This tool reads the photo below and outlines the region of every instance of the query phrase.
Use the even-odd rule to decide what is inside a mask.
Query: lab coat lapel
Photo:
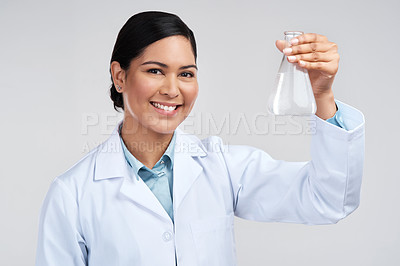
[[[124,178],[120,191],[123,195],[133,202],[147,209],[160,217],[170,221],[171,219],[168,214],[153,193],[140,177],[138,180],[136,177],[131,176],[128,178]]]
[[[177,136],[176,140],[175,149],[173,173],[174,177],[173,189],[174,199],[174,209],[177,210],[179,206],[182,202],[190,189],[203,170],[202,166],[195,160],[196,157],[201,156],[206,156],[205,148],[197,138],[191,135],[188,135],[179,129],[177,129]]]
[[[144,208],[167,220],[171,220],[169,216],[153,193],[143,181],[141,178],[137,178],[128,164],[125,158],[118,131],[118,124],[112,134],[99,148],[96,158],[95,171],[94,177],[95,181],[113,178],[122,177],[123,181],[120,190],[121,194],[134,203],[139,205]]]

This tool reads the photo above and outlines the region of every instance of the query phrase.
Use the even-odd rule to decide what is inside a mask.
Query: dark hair
[[[177,15],[158,11],[148,11],[136,14],[129,18],[119,32],[112,54],[110,65],[114,61],[119,62],[121,68],[127,71],[130,66],[131,60],[140,56],[144,51],[147,46],[163,38],[175,35],[181,35],[185,37],[190,41],[195,59],[197,61],[197,51],[195,39],[193,32],[188,27]],[[116,108],[122,108],[124,111],[124,104],[122,94],[117,92],[111,75],[112,84],[110,88],[110,97],[113,101],[115,110],[120,111]],[[111,73],[111,66],[110,68],[110,75]]]

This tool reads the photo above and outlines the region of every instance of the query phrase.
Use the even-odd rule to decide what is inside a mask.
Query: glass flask
[[[277,75],[273,91],[269,98],[268,107],[269,111],[275,115],[308,115],[315,114],[316,110],[316,104],[311,84],[307,70],[299,66],[298,63],[291,63],[287,60],[287,56],[283,53],[283,58]],[[296,31],[285,31],[285,48],[291,47],[290,40],[294,37],[301,35],[304,32]]]

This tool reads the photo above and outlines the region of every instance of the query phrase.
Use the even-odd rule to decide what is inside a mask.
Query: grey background
[[[263,133],[254,129],[247,131],[244,125],[236,122],[243,114],[250,123],[266,114],[266,104],[281,58],[274,44],[275,40],[282,38],[284,30],[299,30],[322,34],[338,44],[341,57],[339,72],[334,83],[335,97],[363,111],[366,118],[366,152],[361,204],[358,210],[336,225],[318,226],[254,222],[235,219],[238,264],[243,265],[382,265],[389,266],[400,265],[400,203],[398,163],[399,110],[398,57],[400,15],[399,1],[297,1],[293,0],[279,1],[139,1],[16,1],[0,0],[0,108],[1,130],[0,197],[1,216],[0,223],[0,265],[33,265],[35,256],[39,210],[51,181],[107,137],[121,116],[114,111],[108,95],[110,80],[108,69],[112,48],[119,30],[128,18],[135,13],[146,10],[161,10],[176,13],[192,28],[197,39],[200,92],[189,126],[184,125],[190,133],[192,120],[202,126],[194,132],[199,135],[218,134],[229,144],[248,144],[264,149],[275,158],[295,161],[308,160],[310,135],[303,127],[307,121],[300,121],[300,131],[283,126],[280,130]],[[214,122],[222,121],[228,114],[230,125],[219,130],[204,130],[203,114],[210,116]],[[84,122],[87,117],[98,123],[85,129]],[[260,128],[271,123],[269,118],[258,120]]]

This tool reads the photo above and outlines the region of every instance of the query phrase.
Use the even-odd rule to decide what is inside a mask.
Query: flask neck
[[[290,41],[295,37],[299,36],[303,34],[303,32],[297,31],[285,31],[285,48],[290,47],[291,47]]]
[[[290,63],[287,59],[287,55],[283,52],[283,56],[279,70],[279,73],[292,73],[297,72],[299,71],[304,73],[308,73],[306,69],[301,68],[297,63]],[[287,48],[291,47],[290,41],[294,38],[299,36],[303,34],[303,32],[297,31],[286,31],[284,32],[285,48]]]

